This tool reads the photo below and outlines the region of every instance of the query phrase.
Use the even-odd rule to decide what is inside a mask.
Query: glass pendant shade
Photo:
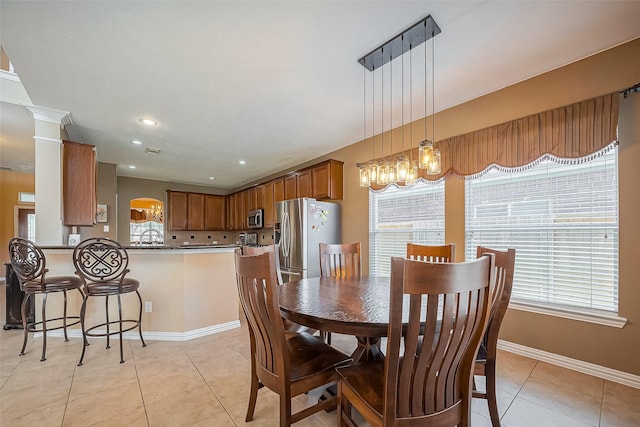
[[[410,164],[408,172],[406,182],[405,180],[406,185],[414,185],[418,180],[418,166],[416,162],[412,161]]]
[[[409,161],[406,157],[403,156],[398,159],[396,165],[397,182],[406,182],[409,173],[410,165]]]
[[[430,175],[438,174],[441,173],[441,154],[439,149],[433,149],[432,156],[432,158],[429,164],[427,169],[427,173]]]
[[[387,164],[387,175],[388,177],[387,182],[388,184],[392,184],[396,183],[397,179],[396,170],[396,166],[395,162],[392,161]]]
[[[377,183],[380,185],[386,185],[389,183],[388,178],[389,180],[388,173],[387,164],[383,162],[378,164],[377,171]]]
[[[366,166],[362,166],[359,168],[360,182],[360,187],[368,187],[370,184],[370,174],[369,167],[365,165]]]
[[[371,184],[373,184],[377,182],[377,176],[378,166],[377,162],[372,162],[369,166],[369,180]]]
[[[432,141],[428,140],[424,140],[419,143],[419,165],[418,165],[420,169],[428,169],[429,165],[431,162],[433,154],[433,145]]]

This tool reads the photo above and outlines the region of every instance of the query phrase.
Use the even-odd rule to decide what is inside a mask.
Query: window
[[[512,301],[554,308],[596,313],[603,312],[618,313],[618,207],[617,148],[610,148],[608,152],[592,160],[584,159],[569,164],[545,160],[520,172],[509,173],[493,170],[481,177],[466,182],[466,259],[474,259],[477,245],[504,249],[508,247],[516,248],[516,264]]]
[[[19,202],[24,203],[35,203],[35,195],[34,193],[24,192],[19,192],[19,196],[18,198]]]
[[[395,256],[406,256],[406,244],[410,242],[427,245],[439,245],[444,244],[444,179],[436,182],[422,182],[410,187],[399,187],[391,186],[379,192],[369,191],[369,219],[370,275],[390,276],[390,257]]]

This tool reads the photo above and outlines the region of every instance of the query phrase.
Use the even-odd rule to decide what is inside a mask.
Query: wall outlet
[[[103,231],[105,232],[109,232],[110,228],[109,225],[104,225],[103,227]]]
[[[152,312],[152,302],[150,301],[146,301],[145,304],[145,312],[149,313]]]

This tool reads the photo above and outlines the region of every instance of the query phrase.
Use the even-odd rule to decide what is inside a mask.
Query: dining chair
[[[473,364],[489,315],[494,256],[485,253],[477,260],[460,263],[432,263],[393,257],[391,263],[391,281],[387,349],[385,361],[337,368],[340,378],[338,390],[339,399],[338,414],[340,426],[356,426],[351,413],[354,407],[371,426],[469,426]],[[423,345],[417,346],[421,336]]]
[[[484,376],[486,380],[485,393],[478,391],[474,386],[473,397],[487,399],[492,426],[499,427],[500,425],[496,391],[496,367],[497,345],[499,330],[507,309],[511,296],[514,273],[516,251],[512,248],[504,251],[477,246],[477,258],[488,252],[495,256],[495,282],[491,294],[492,305],[488,327],[478,350],[475,362],[474,375]]]
[[[283,284],[278,253],[278,244],[273,245],[259,246],[242,246],[242,255],[252,255],[250,256],[259,255],[265,253],[270,253],[274,254],[274,267],[278,286]],[[312,335],[316,333],[316,329],[311,328],[295,323],[283,318],[283,322],[285,326],[285,330],[288,332],[306,332]]]
[[[107,238],[89,238],[79,243],[73,251],[73,261],[76,271],[82,282],[84,290],[84,297],[81,307],[80,316],[83,341],[82,352],[78,366],[82,366],[86,348],[89,344],[86,337],[106,337],[106,349],[110,348],[110,336],[119,334],[120,363],[124,363],[123,348],[123,333],[138,328],[142,346],[146,347],[141,328],[142,312],[142,299],[138,290],[140,285],[139,281],[130,277],[126,277],[130,271],[128,267],[129,257],[126,249],[117,242]],[[105,322],[87,328],[86,321],[86,309],[89,298],[105,296]],[[137,296],[140,305],[137,319],[123,319],[121,295],[134,292]],[[118,320],[109,321],[109,296],[117,296],[118,306]],[[105,327],[106,332],[94,332],[97,328]],[[110,328],[114,323],[119,327],[114,332]],[[123,324],[129,325],[123,329]]]
[[[431,246],[427,245],[420,245],[411,243],[407,243],[407,258],[423,261],[438,262],[455,262],[455,244],[453,243],[445,245],[435,245]]]
[[[33,242],[22,238],[11,238],[8,247],[11,266],[19,281],[21,290],[25,293],[21,306],[21,314],[24,333],[23,345],[19,355],[24,356],[29,332],[41,332],[43,340],[41,361],[46,361],[47,333],[54,330],[63,329],[65,341],[69,341],[67,334],[67,328],[80,322],[80,316],[67,316],[67,291],[77,289],[84,299],[81,280],[74,276],[47,276],[46,260],[43,250]],[[62,292],[64,297],[63,316],[51,319],[47,319],[46,307],[48,294]],[[29,298],[42,294],[41,315],[41,320],[36,323],[35,318],[31,323],[27,318],[26,308]],[[61,320],[63,325],[55,327],[49,327],[47,323]],[[74,320],[68,324],[67,320]]]
[[[352,277],[360,277],[361,273],[362,263],[361,259],[360,242],[355,243],[339,244],[335,244],[319,243],[320,269],[320,273],[321,277],[341,277],[345,278]],[[331,345],[331,332],[320,331],[320,337]]]
[[[291,398],[337,380],[336,366],[349,362],[351,358],[305,332],[286,335],[281,321],[278,301],[277,284],[273,274],[274,254],[270,252],[254,256],[242,255],[236,252],[235,259],[237,283],[241,304],[248,322],[252,357],[255,361],[251,366],[251,389],[245,422],[252,422],[259,388],[265,386],[279,395],[280,426],[289,426],[321,410],[336,407],[337,398],[328,399],[294,414],[291,411]]]

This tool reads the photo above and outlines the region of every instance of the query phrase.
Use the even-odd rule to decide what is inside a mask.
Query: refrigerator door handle
[[[286,259],[289,255],[290,243],[290,237],[289,235],[290,227],[288,219],[288,212],[284,212],[282,224],[282,240],[283,254]]]

